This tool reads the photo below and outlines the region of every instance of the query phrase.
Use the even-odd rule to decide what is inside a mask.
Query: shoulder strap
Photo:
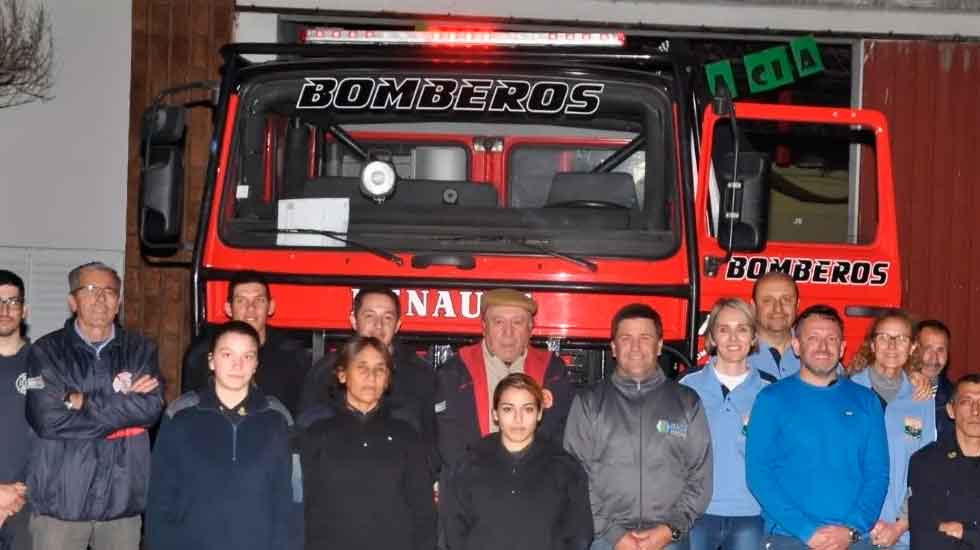
[[[200,403],[200,397],[196,391],[190,391],[182,395],[168,406],[165,414],[171,419],[180,412],[187,409],[195,407]]]

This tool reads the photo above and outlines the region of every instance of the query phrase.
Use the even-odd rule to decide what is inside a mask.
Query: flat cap
[[[513,306],[521,308],[529,312],[532,316],[536,314],[538,306],[534,300],[519,291],[512,289],[495,289],[483,294],[481,304],[481,315],[485,314],[488,308],[495,306]]]

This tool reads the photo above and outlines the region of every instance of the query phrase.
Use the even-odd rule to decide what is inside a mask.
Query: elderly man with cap
[[[439,449],[444,466],[451,466],[463,456],[469,446],[497,429],[491,418],[492,396],[497,384],[511,373],[524,372],[545,388],[545,412],[537,433],[560,443],[572,397],[572,387],[564,364],[554,353],[529,346],[537,305],[534,300],[516,290],[496,289],[483,294],[481,306],[482,341],[463,347],[437,371],[437,394],[435,407]]]

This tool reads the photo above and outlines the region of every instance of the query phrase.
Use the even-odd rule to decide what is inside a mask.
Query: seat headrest
[[[637,207],[638,199],[633,179],[628,173],[616,172],[595,173],[591,172],[561,172],[554,175],[548,197],[547,204],[557,204],[572,201],[599,201],[611,203],[632,209]]]

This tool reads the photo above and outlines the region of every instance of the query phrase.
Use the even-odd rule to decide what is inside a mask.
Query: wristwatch
[[[71,399],[71,393],[66,393],[63,398],[63,402],[67,410],[72,410],[73,408],[72,402]]]
[[[668,524],[665,524],[671,532],[671,542],[675,542],[679,541],[682,536],[682,532],[679,530]]]
[[[849,529],[851,543],[856,543],[860,541],[861,535],[857,530],[853,529]]]

